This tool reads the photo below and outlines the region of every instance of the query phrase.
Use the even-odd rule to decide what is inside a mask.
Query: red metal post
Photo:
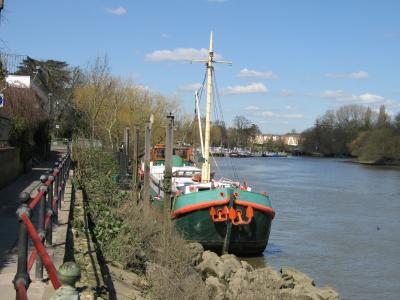
[[[26,288],[23,282],[19,282],[17,286],[17,290],[18,298],[20,300],[28,300]]]
[[[61,285],[57,275],[57,271],[53,263],[44,246],[41,241],[41,239],[37,233],[32,223],[25,212],[21,214],[21,219],[24,223],[33,243],[39,255],[40,256],[49,276],[54,288],[58,289]]]

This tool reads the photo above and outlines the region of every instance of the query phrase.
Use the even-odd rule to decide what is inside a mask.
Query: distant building
[[[284,144],[291,146],[298,146],[300,143],[300,139],[301,135],[296,133],[290,133],[282,136],[282,138],[284,142]]]
[[[284,144],[292,146],[298,146],[300,142],[300,134],[294,133],[289,133],[284,135],[268,134],[261,134],[256,136],[254,140],[254,143],[261,144],[263,144],[271,140],[275,142],[282,140]]]
[[[38,84],[36,80],[31,79],[31,77],[29,76],[15,75],[7,75],[6,78],[6,83],[7,83],[9,87],[22,88],[26,88],[31,89],[35,92],[36,96],[46,103],[48,102],[48,93],[49,93],[47,89],[43,88],[43,86]]]
[[[270,134],[259,134],[261,135],[257,135],[254,140],[254,143],[261,144],[268,142],[270,140],[275,141],[273,142],[280,140],[281,138],[281,136],[280,135]]]

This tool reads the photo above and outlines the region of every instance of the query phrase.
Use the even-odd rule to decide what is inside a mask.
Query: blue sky
[[[35,58],[64,60],[72,65],[84,66],[98,55],[108,54],[114,75],[134,78],[135,82],[165,95],[179,99],[183,110],[193,112],[193,88],[203,80],[204,68],[201,64],[188,64],[185,59],[202,55],[202,48],[207,48],[210,30],[214,31],[215,51],[225,59],[233,61],[233,66],[216,65],[217,80],[220,91],[225,120],[229,123],[235,115],[243,115],[260,126],[264,133],[284,133],[294,129],[301,131],[313,125],[315,119],[329,109],[352,103],[368,105],[375,109],[384,103],[392,116],[400,111],[400,86],[399,82],[400,58],[400,0],[274,0],[147,0],[138,1],[130,0],[40,1],[6,0],[0,26],[0,50],[8,53],[25,54]]]

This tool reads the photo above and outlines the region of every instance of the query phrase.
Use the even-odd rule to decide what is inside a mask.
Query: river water
[[[261,265],[266,263],[278,270],[282,266],[291,266],[307,274],[316,281],[317,286],[329,285],[338,291],[344,299],[400,299],[400,168],[363,166],[340,159],[330,159],[295,157],[281,158],[271,158],[256,157],[252,158],[215,158],[219,168],[215,168],[217,177],[221,176],[233,178],[233,165],[237,171],[241,180],[247,180],[255,191],[268,191],[277,215],[273,222],[268,246],[262,257],[250,258],[251,263]]]

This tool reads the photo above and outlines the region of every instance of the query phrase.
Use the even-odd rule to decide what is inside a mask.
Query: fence
[[[14,74],[18,69],[23,61],[28,58],[26,55],[18,55],[14,54],[0,53],[0,59],[2,63],[3,67],[7,72],[9,74]]]
[[[35,279],[43,279],[43,266],[45,267],[51,282],[54,288],[58,289],[61,285],[56,269],[45,247],[45,242],[50,245],[52,244],[52,236],[53,224],[58,225],[58,211],[61,207],[61,202],[64,198],[65,185],[68,178],[71,161],[71,155],[70,148],[68,145],[67,153],[56,162],[54,169],[49,169],[47,174],[40,177],[41,184],[35,197],[31,198],[29,193],[23,191],[19,196],[19,200],[21,204],[17,211],[17,215],[19,219],[18,254],[17,272],[13,281],[16,292],[17,299],[23,300],[27,299],[27,291],[31,282],[29,274],[36,259]],[[31,213],[38,204],[38,216],[37,229],[31,221]],[[28,259],[28,240],[30,236],[34,248]]]

